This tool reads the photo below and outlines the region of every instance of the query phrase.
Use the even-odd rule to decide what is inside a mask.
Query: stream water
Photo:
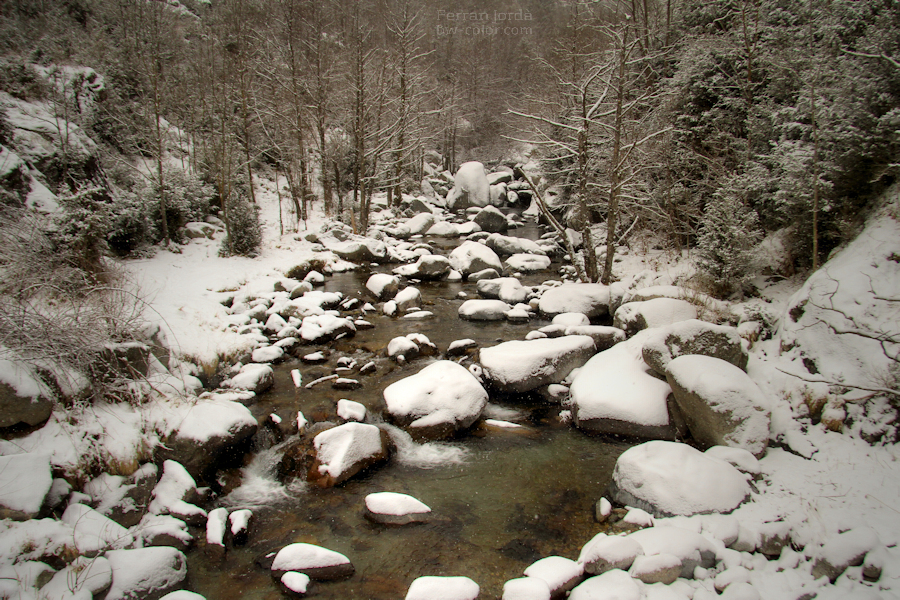
[[[280,456],[278,446],[253,455],[241,471],[241,485],[219,499],[219,504],[255,509],[248,545],[229,549],[225,560],[212,559],[199,547],[188,552],[190,587],[210,599],[273,599],[283,597],[279,585],[255,560],[292,542],[311,542],[345,554],[357,568],[354,576],[344,581],[313,583],[309,593],[321,598],[402,599],[413,579],[426,575],[466,575],[481,585],[481,598],[500,598],[504,581],[521,576],[523,569],[539,558],[555,555],[577,558],[580,547],[602,528],[593,520],[593,507],[609,483],[616,459],[630,444],[586,435],[558,420],[559,408],[533,398],[491,398],[488,415],[526,425],[524,429],[477,428],[459,441],[416,444],[402,430],[390,428],[399,449],[389,464],[330,490],[299,484],[284,488],[273,475]],[[548,323],[540,320],[524,324],[471,322],[457,318],[460,291],[477,298],[474,283],[423,282],[416,284],[423,296],[423,308],[435,314],[430,320],[408,321],[371,313],[366,319],[375,327],[329,345],[330,359],[323,365],[307,365],[295,358],[276,366],[276,384],[251,408],[258,417],[284,409],[300,410],[312,420],[331,417],[337,400],[344,397],[365,404],[371,413],[379,411],[382,390],[392,382],[420,371],[432,358],[418,358],[401,367],[382,355],[390,339],[413,332],[425,334],[443,353],[453,340],[472,338],[484,348],[505,340],[523,339],[527,332]],[[427,523],[400,527],[377,525],[363,517],[364,496],[381,490],[408,493],[431,507],[433,518]],[[374,359],[378,374],[358,377],[363,386],[353,391],[334,390],[328,383],[296,391],[289,372],[299,368],[305,383],[332,372],[338,357],[349,356],[361,365]],[[366,300],[364,284],[370,272],[360,271],[329,276],[325,289]],[[523,278],[523,283],[531,286],[554,276],[545,272]],[[540,233],[535,225],[517,229],[515,234],[534,238]],[[431,240],[445,255],[450,249],[446,240]],[[301,355],[321,348],[302,348]]]

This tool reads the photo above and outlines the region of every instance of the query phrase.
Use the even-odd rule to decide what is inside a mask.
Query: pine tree
[[[697,250],[697,265],[705,277],[714,293],[724,296],[737,293],[743,297],[743,287],[752,273],[754,261],[754,248],[759,240],[758,218],[755,212],[747,207],[739,195],[733,193],[719,194],[707,205],[701,228]]]

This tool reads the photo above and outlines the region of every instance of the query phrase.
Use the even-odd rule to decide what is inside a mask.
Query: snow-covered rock
[[[557,338],[548,338],[524,341],[516,340],[501,343],[496,346],[480,349],[480,361],[485,379],[494,387],[502,391],[523,393],[548,384],[562,382],[573,369],[580,367],[594,354],[595,350],[593,339],[587,336],[565,336]]]
[[[49,456],[43,454],[25,453],[5,456],[0,456],[0,515],[1,519],[27,520],[37,516],[51,488],[53,481],[50,465]]]
[[[393,273],[407,278],[433,280],[441,279],[447,276],[452,269],[451,264],[448,258],[440,255],[425,255],[419,257],[416,263],[401,266],[394,269]]]
[[[465,301],[459,308],[458,313],[461,318],[476,321],[488,321],[505,320],[507,312],[511,310],[512,306],[501,300],[493,299],[473,299]]]
[[[615,569],[606,572],[598,576],[589,578],[574,588],[567,600],[641,600],[642,594],[638,583],[629,575],[621,570]]]
[[[543,580],[550,590],[551,596],[562,597],[580,583],[583,577],[583,569],[581,564],[570,559],[558,556],[549,556],[536,561],[524,570],[525,576]]]
[[[649,556],[644,555],[636,557],[629,571],[630,575],[646,584],[662,583],[667,585],[672,583],[680,576],[682,568],[682,562],[680,558],[671,554],[662,553]]]
[[[479,597],[480,589],[477,583],[468,577],[460,576],[423,576],[412,581],[404,600],[474,600]]]
[[[284,357],[285,352],[282,346],[272,345],[254,349],[251,355],[251,360],[255,363],[270,363],[278,361]]]
[[[305,574],[312,579],[325,581],[345,578],[353,574],[354,568],[351,562],[345,555],[316,545],[305,543],[294,543],[286,546],[277,552],[271,566],[271,570],[274,576],[279,578],[287,572],[296,572]]]
[[[671,389],[667,383],[653,376],[641,356],[641,351],[646,334],[640,334],[627,341],[618,344],[592,357],[575,376],[570,389],[573,416],[576,426],[584,430],[659,439],[674,439],[675,431],[669,415],[668,400]]]
[[[571,283],[548,289],[541,296],[538,308],[542,314],[549,318],[562,313],[581,313],[586,315],[590,318],[598,318],[608,313],[609,303],[609,287],[601,284],[579,283]]]
[[[388,357],[398,360],[401,355],[405,360],[411,360],[419,356],[429,356],[437,354],[437,348],[425,335],[418,333],[414,333],[404,336],[394,338],[389,342],[386,351]]]
[[[21,423],[30,426],[38,425],[49,418],[52,410],[52,404],[49,399],[49,394],[41,380],[30,368],[23,364],[5,359],[0,359],[0,428],[10,427]]]
[[[626,570],[630,568],[636,557],[643,555],[643,549],[637,541],[627,537],[615,536],[609,536],[603,533],[599,533],[583,546],[578,558],[578,562],[583,565],[584,572],[591,575],[598,575],[610,570],[617,569]]]
[[[385,273],[375,273],[369,277],[366,283],[366,289],[370,292],[379,300],[387,300],[393,298],[399,290],[399,278],[393,275]]]
[[[229,516],[229,524],[232,537],[232,541],[235,546],[244,545],[247,541],[250,522],[253,515],[251,509],[240,509],[232,512]]]
[[[716,512],[730,512],[740,505],[750,493],[750,488],[745,476],[728,463],[708,456],[686,444],[663,441],[651,441],[628,449],[617,459],[610,488],[612,498],[619,503],[640,508],[658,517],[677,515],[689,515]]]
[[[112,584],[106,596],[106,600],[156,600],[180,587],[187,577],[187,562],[183,553],[171,547],[153,547],[139,549],[110,551],[105,554],[112,572]]]
[[[742,340],[736,328],[712,324],[702,321],[691,319],[660,328],[653,333],[644,344],[642,354],[646,363],[659,374],[665,376],[666,367],[671,360],[679,356],[691,354],[710,356],[725,360],[746,371],[748,355],[742,344]]]
[[[365,420],[367,411],[365,405],[358,402],[346,399],[340,399],[337,403],[337,413],[339,417],[347,421],[352,421],[361,422]]]
[[[150,513],[156,515],[163,515],[168,514],[192,524],[199,524],[206,520],[206,511],[195,504],[201,499],[195,481],[189,472],[179,463],[173,460],[166,460],[163,465],[163,473],[152,493],[153,498],[148,507]]]
[[[367,468],[386,461],[390,455],[388,435],[374,425],[354,422],[349,422],[322,432],[315,436],[313,443],[316,453],[314,462],[308,473],[308,480],[321,487],[332,487],[341,483]]]
[[[222,383],[222,387],[242,389],[258,394],[270,388],[274,385],[274,370],[268,364],[249,363],[242,366],[238,373]]]
[[[472,273],[466,278],[470,282],[475,282],[479,281],[483,279],[496,279],[500,277],[500,274],[498,270],[493,268],[487,268]]]
[[[479,211],[473,218],[473,222],[479,226],[481,230],[490,233],[501,233],[507,231],[509,224],[505,215],[493,206],[487,206]]]
[[[75,548],[81,555],[94,556],[103,551],[110,548],[123,548],[132,544],[134,540],[128,530],[91,508],[82,504],[75,503],[68,506],[60,520],[74,529],[73,540]]]
[[[464,276],[488,269],[494,269],[498,272],[502,270],[502,263],[496,253],[485,245],[474,241],[465,241],[453,250],[451,252],[448,257],[452,268],[458,271]]]
[[[623,329],[630,336],[644,329],[656,328],[691,319],[697,319],[698,314],[695,306],[687,301],[669,298],[656,298],[647,301],[631,302],[620,306],[615,312],[613,326]]]
[[[64,568],[56,573],[49,582],[40,589],[40,597],[44,600],[90,600],[94,597],[100,597],[110,586],[112,582],[112,571],[108,560],[104,557],[87,558],[83,556],[79,556]]]
[[[503,592],[501,600],[550,600],[551,596],[550,590],[546,583],[541,579],[530,577],[523,577],[510,580],[504,583]]]
[[[355,334],[356,328],[352,320],[347,318],[339,317],[329,314],[323,314],[321,315],[315,315],[304,318],[300,328],[300,334],[303,340],[312,343],[324,343],[342,336]]]
[[[544,270],[549,268],[552,260],[548,257],[535,254],[513,254],[504,263],[507,269],[512,272],[534,272]]]
[[[393,492],[378,492],[367,495],[365,499],[366,517],[378,523],[400,525],[423,522],[427,519],[432,510],[428,506],[412,496]]]
[[[199,399],[192,404],[179,406],[179,412],[183,415],[176,431],[170,435],[165,445],[157,447],[156,455],[159,460],[173,460],[183,465],[186,470],[194,476],[201,476],[218,458],[226,449],[241,442],[254,434],[257,429],[257,421],[248,408],[237,402]]]
[[[708,356],[696,355],[686,355],[676,358],[668,363],[666,375],[676,401],[695,440],[708,446],[718,445],[742,448],[758,457],[765,453],[769,438],[771,403],[752,379],[741,369],[726,361]]]
[[[527,254],[546,255],[546,251],[535,241],[524,238],[505,236],[498,233],[492,233],[485,239],[485,244],[500,256],[506,256],[520,254]]]
[[[439,237],[460,237],[460,232],[455,224],[447,221],[438,220],[424,233],[427,235]]]
[[[207,553],[215,557],[220,558],[225,554],[225,538],[227,527],[228,510],[222,506],[209,511],[206,526],[206,545],[205,549]]]
[[[883,546],[876,531],[869,527],[858,527],[831,537],[817,550],[813,559],[812,574],[813,578],[828,577],[832,584],[849,567],[862,565],[867,554]]]
[[[322,240],[327,248],[343,259],[355,263],[361,263],[384,262],[388,256],[387,247],[384,242],[359,236],[355,236],[355,238],[345,241],[338,241],[332,238],[323,237]]]
[[[288,571],[281,576],[280,580],[282,584],[289,593],[300,596],[305,595],[308,589],[310,578],[308,575],[294,571]]]
[[[715,565],[717,556],[714,544],[701,534],[691,530],[675,526],[654,526],[631,533],[627,537],[638,542],[644,550],[644,555],[649,556],[664,554],[674,555],[680,559],[682,563],[681,577],[688,578],[693,578],[696,567],[711,568]]]
[[[490,186],[486,177],[483,164],[475,160],[461,164],[454,178],[454,187],[447,197],[447,206],[450,211],[463,210],[471,206],[476,207],[484,207],[490,204]]]
[[[513,277],[503,277],[495,279],[482,279],[477,281],[476,288],[480,296],[489,299],[498,299],[509,304],[513,305],[524,302],[527,300],[530,289],[522,285],[520,281]]]
[[[567,326],[564,332],[565,335],[587,335],[593,338],[598,352],[606,350],[620,342],[625,341],[626,337],[625,332],[620,329],[611,326],[580,325],[576,326]],[[572,314],[570,313],[560,313],[563,314]]]
[[[553,325],[560,325],[567,328],[569,327],[588,326],[590,325],[589,317],[581,313],[561,313],[553,317],[552,322]]]
[[[421,306],[422,300],[421,292],[416,287],[408,286],[397,293],[393,301],[396,305],[397,309],[401,311],[406,311],[411,308]]]
[[[158,546],[170,546],[185,550],[193,543],[193,535],[189,532],[187,522],[170,515],[162,515],[146,514],[132,530],[138,541],[137,547]]]
[[[464,367],[452,361],[437,361],[424,368],[416,374],[389,385],[383,392],[387,413],[392,419],[416,436],[426,438],[443,438],[470,427],[480,416],[487,402],[488,395],[477,379]]]

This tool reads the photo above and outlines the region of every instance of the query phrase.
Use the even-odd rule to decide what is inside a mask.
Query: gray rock
[[[681,355],[695,354],[715,357],[729,362],[745,371],[749,357],[742,345],[741,338],[736,328],[712,324],[693,319],[676,323],[660,329],[645,342],[642,353],[645,362],[660,375],[665,376],[667,364],[673,359]]]
[[[493,347],[480,349],[480,360],[485,379],[494,387],[502,391],[523,393],[551,383],[558,383],[564,380],[572,370],[583,365],[596,352],[592,338],[585,336],[564,336],[559,338],[547,338],[523,341],[517,340],[502,343]]]
[[[389,459],[391,443],[387,432],[373,425],[354,422],[348,422],[317,434],[312,441],[315,452],[312,466],[307,473],[307,480],[320,487],[329,488],[342,483],[366,469],[385,462]],[[346,452],[349,446],[355,447],[355,451],[351,453]]]
[[[52,410],[52,404],[47,395],[45,387],[33,373],[23,365],[14,364],[13,371],[20,381],[18,385],[13,382],[6,383],[0,380],[0,428],[9,427],[21,424],[32,426],[45,422],[50,417]],[[22,394],[19,390],[28,389],[29,391]],[[27,388],[20,384],[27,383]]]
[[[487,206],[479,211],[475,216],[473,220],[484,231],[491,233],[500,233],[505,232],[508,228],[508,222],[505,215],[493,206]]]

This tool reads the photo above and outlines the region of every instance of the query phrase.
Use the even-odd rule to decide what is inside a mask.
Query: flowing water
[[[229,549],[225,560],[210,559],[199,547],[188,552],[191,588],[211,600],[230,598],[265,599],[282,597],[280,586],[255,560],[292,542],[311,542],[345,554],[357,568],[354,576],[344,581],[313,583],[310,592],[321,598],[402,599],[414,578],[426,575],[466,575],[480,584],[483,598],[500,598],[504,581],[521,576],[524,568],[539,558],[554,555],[576,558],[581,546],[601,529],[593,519],[593,507],[609,483],[616,458],[628,447],[628,443],[587,436],[558,420],[559,409],[536,398],[492,398],[487,411],[490,417],[514,421],[526,427],[521,429],[476,428],[470,435],[452,442],[414,443],[404,431],[386,425],[398,449],[390,463],[333,489],[318,489],[299,482],[285,487],[274,477],[281,450],[277,445],[250,456],[240,475],[240,485],[219,499],[220,505],[255,508],[248,545]],[[400,367],[382,354],[391,338],[413,332],[423,333],[443,352],[453,340],[472,338],[484,348],[505,340],[523,339],[527,332],[548,323],[540,320],[525,324],[471,322],[457,318],[460,291],[477,298],[474,283],[423,282],[416,284],[423,296],[423,308],[436,314],[423,321],[406,321],[373,313],[365,318],[375,327],[329,345],[330,357],[323,365],[305,365],[295,358],[276,366],[276,385],[251,408],[257,416],[300,409],[310,420],[333,419],[335,402],[342,397],[364,403],[372,415],[380,412],[382,390],[390,383],[417,372],[433,359],[420,357]],[[432,507],[432,519],[427,523],[400,527],[371,524],[363,515],[365,495],[383,490],[410,494]],[[289,371],[299,368],[305,384],[332,372],[338,357],[349,356],[361,365],[373,359],[378,374],[357,377],[364,385],[356,391],[337,391],[327,383],[308,389],[295,389]],[[364,284],[370,272],[352,272],[329,276],[325,289],[366,300]],[[522,279],[527,286],[536,284],[554,275],[545,272]],[[518,229],[516,234],[536,238],[537,227]],[[321,348],[302,348],[301,355]]]

